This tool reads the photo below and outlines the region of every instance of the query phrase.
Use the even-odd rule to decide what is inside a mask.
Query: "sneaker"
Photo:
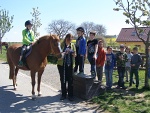
[[[74,98],[72,97],[68,97],[69,101],[74,101]]]
[[[95,72],[91,72],[91,75],[94,79],[96,77]]]
[[[74,71],[74,75],[77,75],[79,73],[75,72]]]
[[[65,96],[61,96],[60,100],[63,100],[67,98]]]
[[[132,85],[129,85],[129,87],[132,87]]]
[[[120,89],[120,86],[117,86],[116,89]]]
[[[135,81],[131,82],[134,84],[135,84]]]
[[[79,75],[83,75],[85,73],[83,72],[79,72]]]
[[[127,79],[126,82],[129,82]]]
[[[19,67],[22,67],[23,66],[23,62],[21,61],[19,61],[18,64]]]
[[[122,86],[122,89],[126,89],[128,88],[124,86],[123,88]]]
[[[107,90],[111,90],[113,88],[109,87],[106,87]]]

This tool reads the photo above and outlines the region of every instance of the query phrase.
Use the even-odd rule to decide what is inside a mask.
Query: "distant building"
[[[142,41],[138,38],[134,28],[122,28],[116,40],[116,42],[118,42],[120,44],[124,44],[126,46],[136,46],[140,48],[143,47],[145,47]],[[145,41],[147,38],[147,34],[150,29],[150,28],[146,27],[140,27],[146,32],[144,32],[139,35],[141,35],[141,39],[142,37]]]

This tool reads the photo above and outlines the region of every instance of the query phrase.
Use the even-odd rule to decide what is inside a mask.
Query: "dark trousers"
[[[80,56],[79,53],[75,58],[75,63],[74,72],[77,72],[78,68],[79,65],[79,72],[84,72],[84,56]]]
[[[88,55],[88,61],[90,62],[91,68],[91,72],[96,78],[96,61],[93,57],[93,55]]]
[[[27,46],[28,45],[23,45],[22,48],[21,52],[21,56],[23,56],[26,50]]]
[[[102,81],[103,75],[103,66],[99,66],[101,67],[96,67],[97,75],[99,81]]]
[[[130,74],[130,86],[132,86],[133,80],[133,73],[135,75],[136,81],[136,87],[140,86],[139,85],[139,80],[138,69],[131,69]]]
[[[125,67],[117,67],[118,75],[119,75],[118,86],[120,87],[124,87],[124,79],[125,71]]]
[[[60,77],[61,86],[62,96],[66,97],[67,96],[67,92],[68,92],[68,96],[71,97],[73,96],[73,67],[71,66],[68,67],[66,64],[65,69],[65,77],[64,74],[64,66],[57,65],[59,71]],[[66,86],[66,85],[68,82],[68,90]]]

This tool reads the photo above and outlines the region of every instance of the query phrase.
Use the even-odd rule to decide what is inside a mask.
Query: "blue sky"
[[[35,7],[33,8],[39,7],[39,11],[42,12],[40,16],[42,25],[38,30],[39,31],[41,36],[47,34],[47,33],[46,29],[48,25],[52,20],[63,19],[74,23],[78,26],[83,22],[87,21],[92,22],[99,24],[101,24],[105,26],[107,30],[107,34],[110,35],[118,35],[121,29],[122,28],[126,27],[130,27],[132,26],[126,24],[125,22],[125,18],[122,14],[121,12],[117,12],[113,11],[113,8],[116,7],[116,6],[113,0],[0,0],[0,6],[1,9],[5,9],[9,11],[9,15],[14,15],[13,28],[4,36],[3,41],[7,41],[18,42],[22,40],[22,35],[21,33],[24,28],[24,22],[32,18],[30,12],[32,12],[32,8]]]

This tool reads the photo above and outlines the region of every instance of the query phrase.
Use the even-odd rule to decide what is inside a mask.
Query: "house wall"
[[[145,48],[145,44],[144,46],[143,42],[118,42],[116,43],[123,44],[126,46],[134,46],[139,45],[140,50],[141,48]]]

